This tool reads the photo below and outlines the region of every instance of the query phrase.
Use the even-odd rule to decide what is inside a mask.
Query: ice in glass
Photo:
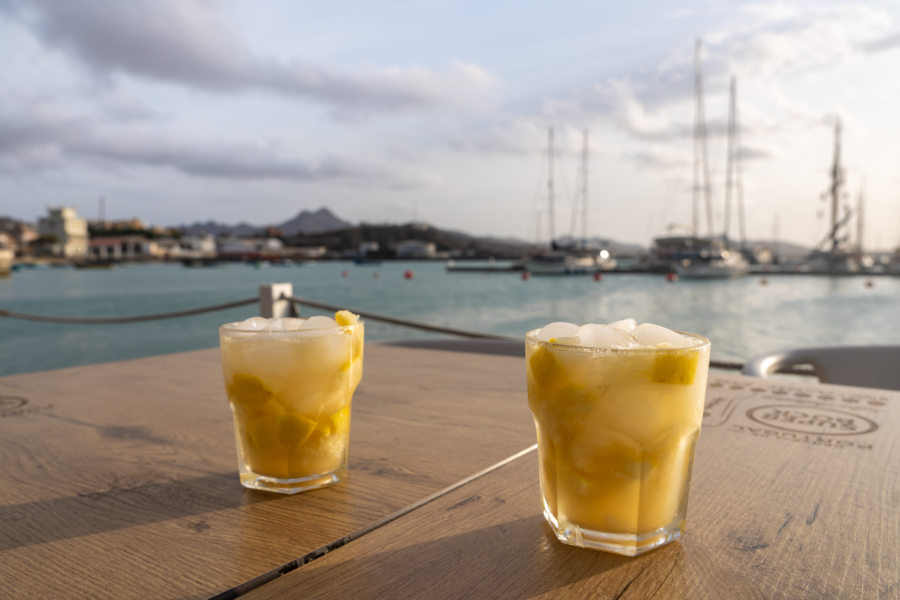
[[[258,317],[220,327],[220,343],[225,389],[233,414],[241,482],[245,487],[290,494],[337,483],[346,477],[352,396],[362,377],[364,326],[357,316],[347,311],[338,311],[333,318],[317,316],[306,319],[266,319]]]
[[[604,325],[555,322],[526,334],[528,401],[536,424],[544,516],[562,542],[634,556],[679,538],[683,532],[693,456],[703,414],[710,348],[709,340],[695,335],[678,333],[653,324],[638,325],[633,318]]]

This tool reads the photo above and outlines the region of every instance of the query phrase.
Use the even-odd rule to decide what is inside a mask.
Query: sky
[[[828,189],[836,120],[840,120],[846,194],[841,203],[854,213],[863,195],[863,243],[867,248],[890,249],[900,244],[900,1],[687,2],[459,1],[128,0],[0,0],[0,213],[34,223],[50,206],[73,206],[84,218],[97,219],[103,197],[106,219],[139,218],[150,224],[168,226],[210,220],[270,225],[324,205],[348,222],[422,222],[476,234],[539,240],[572,232],[580,232],[582,173],[587,173],[588,235],[641,244],[692,224],[695,120],[694,49],[699,38],[713,223],[701,205],[700,233],[722,233],[730,210],[729,234],[738,236],[736,203],[726,210],[726,167],[730,77],[736,78],[740,168],[748,236],[815,245],[828,233],[830,209],[822,194]],[[553,128],[553,169],[549,168],[547,132]],[[552,218],[547,190],[551,172],[554,192]],[[584,132],[588,132],[588,160],[583,162]]]

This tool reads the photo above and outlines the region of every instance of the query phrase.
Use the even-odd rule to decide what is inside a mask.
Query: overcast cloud
[[[264,90],[300,96],[327,103],[342,111],[392,111],[467,104],[491,88],[494,78],[479,66],[453,61],[442,73],[414,67],[372,68],[351,72],[298,57],[288,61],[255,56],[233,24],[222,12],[223,3],[216,0],[189,1],[175,0],[129,0],[125,2],[110,2],[106,0],[82,0],[67,2],[52,0],[6,0],[7,13],[28,25],[48,46],[59,48],[100,77],[126,75],[225,93],[246,90]]]

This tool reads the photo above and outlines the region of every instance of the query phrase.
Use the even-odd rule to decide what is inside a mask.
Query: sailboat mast
[[[701,42],[698,38],[695,43],[695,101],[694,158],[694,191],[693,224],[695,235],[699,235],[699,206],[700,178],[702,174],[702,188],[706,206],[707,226],[709,234],[713,234],[713,215],[706,140],[707,136],[703,98],[701,63],[700,57],[701,49]]]
[[[589,147],[589,133],[586,128],[583,133],[582,173],[582,212],[581,235],[582,245],[586,245],[587,241],[588,205],[588,169]]]
[[[864,250],[863,246],[864,224],[864,205],[865,185],[865,181],[863,179],[858,197],[857,208],[857,252],[861,254]]]
[[[732,193],[734,184],[735,134],[735,105],[736,107],[735,94],[736,90],[735,83],[735,78],[732,76],[730,83],[729,118],[727,128],[727,146],[726,167],[725,198],[723,232],[723,239],[727,242],[730,224],[730,216],[732,197]]]
[[[700,178],[700,150],[699,146],[700,134],[700,104],[698,100],[700,94],[701,84],[699,74],[699,62],[700,40],[695,41],[695,56],[694,67],[695,75],[694,79],[695,95],[695,107],[694,130],[693,135],[694,139],[693,168],[692,191],[692,227],[693,235],[699,236],[699,198],[700,190],[699,186]]]
[[[747,239],[746,230],[746,222],[742,176],[741,146],[740,133],[740,124],[736,99],[737,94],[736,89],[736,78],[732,78],[732,84],[734,104],[733,108],[734,116],[734,142],[735,146],[734,155],[734,165],[736,184],[739,225],[740,247],[745,248]]]
[[[839,116],[835,123],[835,132],[834,155],[833,164],[831,170],[831,184],[830,188],[831,202],[831,253],[838,251],[839,238],[837,230],[839,226],[838,222],[839,202],[840,194],[844,176],[844,170],[840,163],[841,147],[840,139],[841,131],[841,122]]]
[[[551,126],[548,131],[548,183],[548,218],[550,241],[551,245],[555,237],[554,206],[554,187],[553,176],[554,166],[553,161],[554,157],[553,150],[553,144],[554,134],[553,129]]]

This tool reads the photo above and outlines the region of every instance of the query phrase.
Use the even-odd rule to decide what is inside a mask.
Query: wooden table
[[[364,379],[354,399],[349,480],[337,486],[291,497],[244,490],[238,482],[230,411],[225,403],[217,349],[0,378],[0,598],[203,598],[211,596],[253,598],[651,598],[899,598],[900,590],[900,393],[712,374],[703,429],[696,453],[686,538],[635,559],[565,546],[556,541],[541,518],[533,426],[524,397],[524,362],[521,358],[368,345]]]

